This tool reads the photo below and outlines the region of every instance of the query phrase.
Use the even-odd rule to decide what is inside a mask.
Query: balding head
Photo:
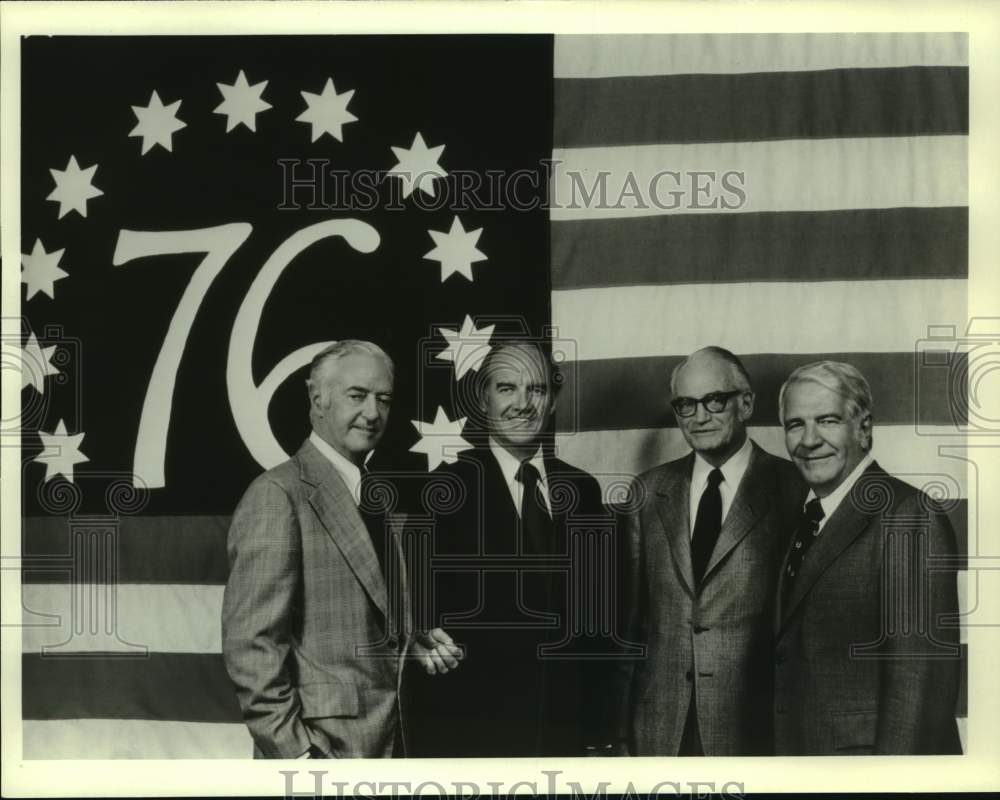
[[[754,397],[747,372],[739,358],[729,351],[719,347],[711,346],[697,350],[677,365],[671,376],[671,402],[680,428],[688,444],[712,466],[719,467],[740,449],[746,441],[746,423],[753,411]]]

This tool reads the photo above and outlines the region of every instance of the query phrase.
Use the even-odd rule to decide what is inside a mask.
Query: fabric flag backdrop
[[[951,512],[964,544],[966,480],[961,464],[937,455],[938,433],[955,430],[947,370],[921,371],[916,353],[931,324],[964,325],[966,292],[968,77],[965,36],[909,35],[29,38],[22,43],[22,174],[23,386],[23,732],[26,758],[248,757],[252,749],[219,654],[227,518],[252,476],[296,447],[307,431],[303,365],[321,343],[348,336],[377,340],[395,358],[397,388],[389,427],[378,454],[384,468],[421,476],[461,448],[462,399],[490,331],[553,329],[569,353],[555,439],[561,457],[595,473],[611,493],[629,475],[684,452],[666,402],[666,378],[678,357],[711,342],[744,354],[759,394],[752,435],[771,452],[784,453],[775,402],[780,381],[794,366],[825,355],[852,361],[871,379],[876,401],[876,455],[887,468],[958,499]],[[517,189],[456,207],[461,183],[523,170]],[[377,174],[354,209],[344,210],[343,185],[323,174],[357,175],[362,169]],[[528,201],[552,189],[552,208]]]
[[[777,406],[778,389],[792,368],[822,358],[849,361],[870,380],[875,404],[874,454],[886,469],[946,500],[963,554],[967,551],[966,462],[937,452],[944,436],[955,442],[969,411],[954,390],[965,377],[961,363],[928,366],[921,356],[932,326],[952,325],[961,337],[967,316],[968,234],[967,160],[968,112],[967,36],[961,34],[851,34],[843,35],[718,35],[557,37],[555,42],[554,195],[552,219],[552,315],[558,335],[575,342],[579,358],[566,377],[577,406],[563,409],[560,456],[595,474],[607,486],[688,451],[667,402],[669,372],[681,357],[706,344],[719,344],[743,356],[758,396],[750,433],[768,451],[786,457]],[[607,205],[583,202],[604,184]],[[966,704],[964,687],[958,712],[963,733]],[[965,607],[964,573],[959,573],[960,605]],[[696,189],[683,177],[701,171]],[[686,192],[673,204],[670,190]]]

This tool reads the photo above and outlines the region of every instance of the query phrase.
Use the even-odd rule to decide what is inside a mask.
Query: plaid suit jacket
[[[627,741],[632,755],[677,755],[692,694],[696,693],[699,730],[704,750],[708,756],[764,755],[772,753],[772,624],[778,571],[792,524],[807,491],[792,462],[769,455],[754,443],[751,459],[734,497],[700,585],[693,579],[688,502],[694,454],[657,467],[638,477],[632,496],[647,498],[625,517],[627,591],[625,639],[646,645],[645,658],[618,662],[619,719],[616,736]]]
[[[227,545],[230,569],[222,611],[223,655],[246,722],[260,756],[295,759],[313,746],[329,757],[391,757],[394,740],[401,728],[398,698],[409,629],[405,571],[396,528],[387,530],[388,588],[368,532],[348,488],[332,464],[307,440],[292,459],[264,473],[251,484],[233,515]]]

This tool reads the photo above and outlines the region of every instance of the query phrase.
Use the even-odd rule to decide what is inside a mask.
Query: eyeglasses
[[[730,399],[746,392],[740,389],[726,392],[715,392],[707,394],[701,398],[679,397],[671,401],[671,405],[677,415],[681,417],[690,417],[696,413],[699,403],[710,413],[719,413],[725,410],[727,404]]]

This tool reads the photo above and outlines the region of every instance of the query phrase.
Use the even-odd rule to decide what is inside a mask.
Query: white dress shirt
[[[489,447],[499,465],[519,516],[520,516],[523,490],[523,486],[516,476],[522,462],[512,455],[490,436]],[[538,470],[539,478],[538,487],[546,507],[551,517],[551,509],[547,484],[547,478],[540,445],[535,454],[527,461]]]
[[[722,503],[722,521],[724,522],[731,506],[740,482],[748,467],[752,451],[751,439],[747,437],[742,447],[719,468],[723,476],[723,481],[718,485]],[[689,536],[693,536],[699,503],[708,483],[708,476],[715,468],[696,452],[692,474],[689,497]]]
[[[868,452],[843,482],[832,492],[827,496],[820,499],[820,504],[824,512],[824,516],[818,524],[817,532],[821,531],[825,525],[844,499],[850,492],[860,476],[874,460],[872,455]],[[817,497],[815,491],[810,490],[806,499],[806,503]]]
[[[343,480],[350,492],[352,498],[357,506],[359,502],[360,492],[361,472],[359,468],[337,451],[314,431],[310,435],[310,440],[323,455],[329,460]],[[374,451],[370,451],[365,458],[365,464],[367,464]]]

